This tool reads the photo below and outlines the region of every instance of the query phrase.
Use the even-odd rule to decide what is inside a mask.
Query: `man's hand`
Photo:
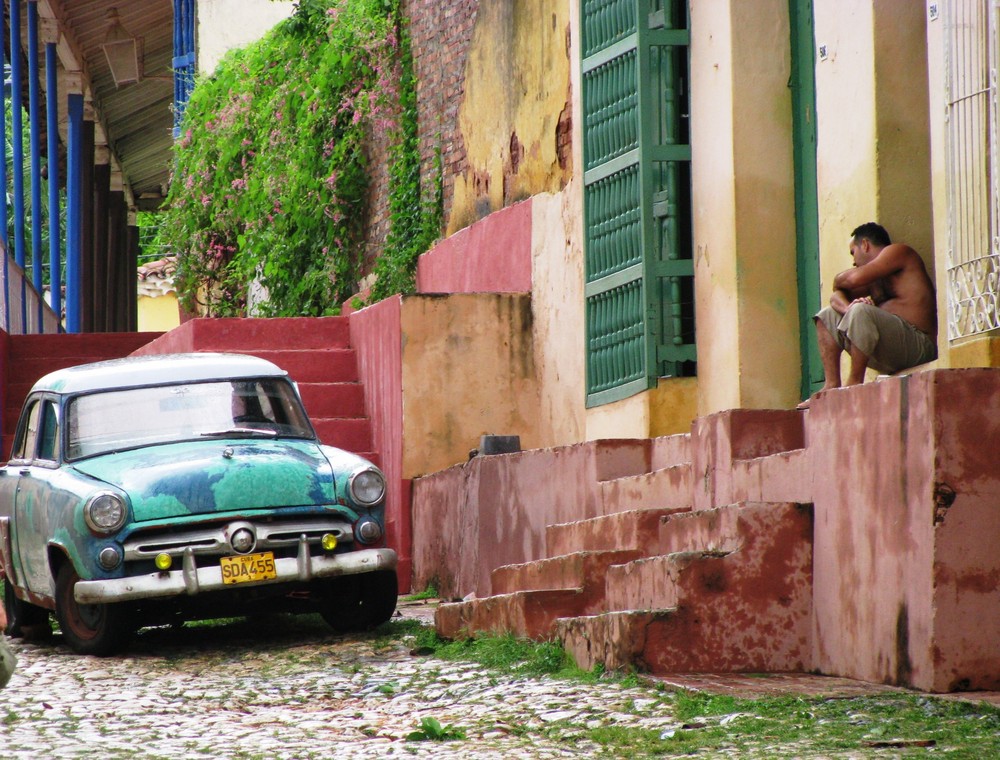
[[[848,309],[856,305],[861,304],[876,305],[872,297],[870,296],[864,296],[857,298],[853,299],[848,305]]]

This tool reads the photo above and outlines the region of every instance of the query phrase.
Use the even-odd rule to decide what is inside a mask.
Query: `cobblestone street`
[[[105,659],[76,656],[55,637],[48,644],[13,642],[20,664],[8,687],[0,692],[0,753],[5,758],[151,757],[156,758],[379,758],[393,755],[444,758],[538,758],[606,756],[596,744],[566,741],[572,726],[635,725],[668,730],[675,726],[669,712],[645,689],[628,689],[616,683],[590,685],[499,676],[473,665],[414,656],[398,640],[389,642],[371,637],[337,637],[313,619],[280,618],[273,622],[145,630],[124,656]],[[464,730],[468,738],[457,742],[405,741],[425,716]],[[426,608],[404,608],[404,615],[426,618]],[[545,727],[562,726],[559,740],[547,737]]]

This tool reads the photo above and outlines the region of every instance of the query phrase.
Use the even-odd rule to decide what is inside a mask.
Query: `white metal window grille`
[[[1000,0],[952,0],[944,3],[945,38],[944,42],[947,97],[946,132],[948,200],[948,335],[951,340],[1000,328],[1000,245],[998,219],[997,120],[997,18]]]

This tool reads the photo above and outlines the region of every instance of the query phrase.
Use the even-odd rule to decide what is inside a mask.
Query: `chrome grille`
[[[353,542],[353,530],[350,523],[342,519],[326,517],[268,523],[258,523],[251,520],[233,520],[187,530],[156,531],[138,532],[123,544],[125,561],[130,561],[151,559],[161,552],[180,557],[188,548],[196,555],[223,555],[231,553],[229,538],[232,526],[240,527],[251,526],[256,535],[256,551],[274,550],[295,545],[303,534],[309,544],[319,544],[321,537],[328,533],[333,534],[340,543]]]

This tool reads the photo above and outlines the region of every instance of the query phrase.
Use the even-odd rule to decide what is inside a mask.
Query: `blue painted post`
[[[21,0],[10,0],[10,37],[12,90],[11,94],[12,128],[13,189],[14,239],[13,243],[15,262],[23,270],[25,266],[25,237],[24,220],[25,214],[24,191],[23,116],[21,45]],[[27,321],[25,284],[22,279],[21,296],[21,332],[25,332]]]
[[[10,252],[10,246],[8,232],[8,167],[6,157],[7,127],[6,113],[7,109],[7,93],[8,83],[6,77],[6,63],[4,67],[3,85],[0,89],[0,105],[2,109],[0,119],[0,161],[0,191],[3,195],[0,199],[0,238],[2,238],[4,250],[2,269],[4,300],[4,318],[3,329],[10,332],[10,304],[9,269],[8,264]]]
[[[37,325],[39,334],[44,332],[43,327],[44,302],[42,298],[43,286],[43,278],[41,190],[41,155],[40,84],[38,18],[37,3],[29,0],[27,4],[28,58],[29,78],[29,125],[30,177],[32,264],[32,282],[38,299],[37,310]]]
[[[83,94],[71,92],[68,96],[68,111],[69,118],[67,148],[67,248],[66,256],[67,272],[66,311],[66,331],[71,334],[80,332],[81,312],[82,205],[82,182]]]
[[[51,298],[51,306],[59,320],[62,304],[61,259],[59,205],[59,171],[58,114],[58,100],[57,51],[55,42],[50,42],[45,45],[47,134],[48,172],[49,257]]]

